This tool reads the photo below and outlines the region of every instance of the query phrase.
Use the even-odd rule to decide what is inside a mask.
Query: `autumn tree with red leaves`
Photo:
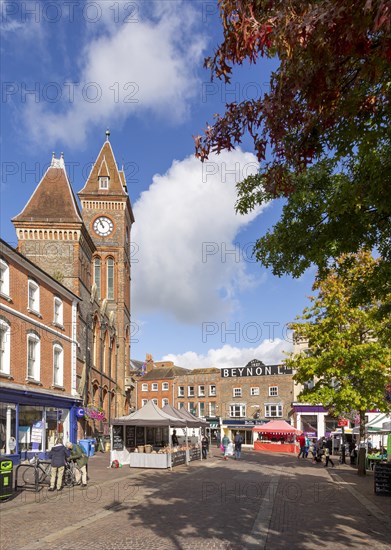
[[[322,269],[326,267],[330,258],[337,258],[341,253],[356,252],[361,248],[378,249],[384,260],[375,276],[377,290],[389,279],[391,260],[391,145],[390,103],[391,85],[391,1],[374,0],[219,0],[224,39],[213,56],[205,60],[205,66],[211,70],[212,76],[230,82],[233,67],[248,61],[256,64],[261,57],[278,58],[279,68],[271,75],[269,92],[259,98],[226,104],[225,114],[215,116],[214,123],[205,127],[204,136],[195,136],[196,156],[205,161],[210,153],[230,150],[241,143],[244,136],[250,136],[260,165],[259,174],[247,178],[238,184],[237,212],[248,213],[256,206],[276,198],[286,197],[286,205],[280,221],[269,233],[258,240],[255,250],[257,258],[277,275],[288,273],[298,277],[312,262]]]

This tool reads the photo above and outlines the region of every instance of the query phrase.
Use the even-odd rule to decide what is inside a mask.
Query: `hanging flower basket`
[[[106,419],[105,414],[103,409],[92,405],[88,405],[84,410],[84,418],[87,420],[104,421],[102,422],[106,421]]]

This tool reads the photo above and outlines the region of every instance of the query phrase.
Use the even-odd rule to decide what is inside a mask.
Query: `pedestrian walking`
[[[62,491],[62,484],[66,459],[70,456],[70,452],[63,444],[63,438],[59,436],[56,441],[54,445],[48,454],[48,455],[51,460],[51,474],[49,491],[54,491],[57,486],[57,491]]]
[[[224,460],[228,460],[228,447],[230,443],[230,440],[227,435],[224,435],[223,440],[222,438],[222,443],[224,454]]]
[[[357,452],[357,448],[356,443],[352,441],[349,447],[350,464],[353,466],[357,465],[356,464]]]
[[[83,451],[80,445],[69,442],[67,446],[70,452],[69,460],[74,462],[77,466],[74,471],[75,475],[76,484],[86,488],[87,484],[87,471],[88,457]]]
[[[207,459],[207,456],[209,448],[209,441],[206,435],[206,433],[201,440],[202,454],[203,459]]]
[[[305,437],[302,433],[301,435],[297,437],[297,442],[299,443],[300,447],[300,451],[298,455],[298,460],[302,455],[302,458],[305,458]]]
[[[239,432],[236,432],[236,434],[234,440],[235,459],[238,460],[240,459],[241,455],[241,451],[243,440],[243,439]]]
[[[314,439],[313,438],[310,442],[309,449],[310,454],[311,452],[312,458],[312,462],[315,463],[316,461],[316,440]]]
[[[334,463],[332,459],[331,458],[329,447],[326,446],[324,449],[324,454],[326,458],[325,466],[323,467],[327,467],[329,462],[331,463],[332,467],[334,467]]]
[[[310,439],[306,434],[305,439],[305,458],[309,457],[308,456],[310,445]]]

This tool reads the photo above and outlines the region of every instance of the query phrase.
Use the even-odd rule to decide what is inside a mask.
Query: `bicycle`
[[[16,488],[21,487],[27,488],[30,487],[34,488],[37,493],[40,485],[50,485],[51,466],[50,462],[42,460],[39,457],[37,452],[27,465],[26,463],[18,465],[16,472]],[[18,485],[18,472],[21,467],[23,469],[21,479],[25,485]]]
[[[65,467],[63,479],[63,486],[68,487],[74,487],[72,486],[79,484],[76,482],[75,469],[78,467],[71,461],[67,461],[65,465]]]

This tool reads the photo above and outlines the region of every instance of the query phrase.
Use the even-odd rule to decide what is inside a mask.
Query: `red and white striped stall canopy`
[[[258,425],[254,427],[252,431],[255,432],[274,434],[295,434],[297,435],[302,433],[302,431],[295,428],[288,423],[284,420],[273,420],[262,425]]]

